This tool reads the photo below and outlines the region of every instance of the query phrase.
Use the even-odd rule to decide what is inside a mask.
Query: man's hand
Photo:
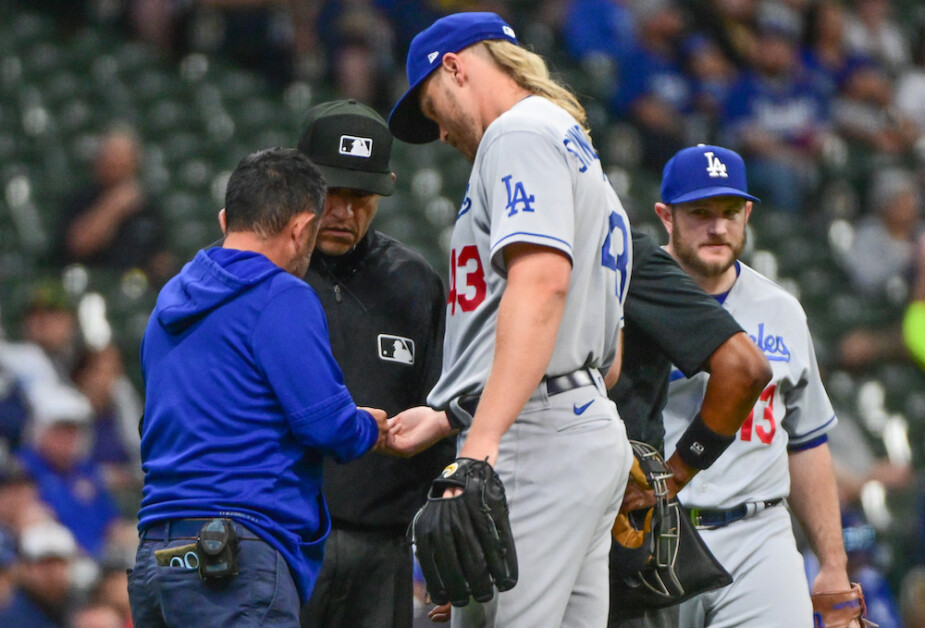
[[[686,486],[699,470],[687,464],[675,453],[665,462],[674,475],[667,481],[668,495],[669,499],[674,499],[679,492]]]
[[[123,219],[136,213],[141,209],[144,196],[140,186],[137,181],[132,180],[119,184],[106,192],[103,199],[112,210],[114,214]]]
[[[652,508],[655,504],[655,498],[653,490],[640,485],[635,479],[631,477],[627,484],[620,512],[626,514],[638,510]]]
[[[378,430],[378,437],[373,449],[376,451],[383,451],[386,445],[388,430],[388,417],[385,411],[379,409],[367,407],[360,407],[360,409],[364,410],[370,414],[376,422]]]
[[[451,613],[452,605],[449,603],[436,606],[428,612],[428,616],[431,621],[437,623],[445,623],[449,621],[451,617]]]
[[[453,432],[445,412],[439,412],[427,406],[418,406],[404,411],[389,419],[387,439],[383,449],[384,452],[403,457],[410,457],[427,449]]]
[[[634,464],[627,484],[620,512],[626,514],[635,510],[652,508],[655,504],[655,496],[653,490],[646,485],[644,473]],[[684,463],[675,453],[666,463],[673,475],[666,482],[669,500],[674,499],[698,470]]]
[[[814,594],[838,591],[846,591],[850,589],[851,585],[844,567],[840,568],[821,568],[813,582],[812,587],[812,593]],[[861,628],[860,620],[856,619],[848,623],[849,628]]]
[[[844,566],[828,568],[822,567],[813,582],[812,589],[813,593],[848,590],[851,586]]]

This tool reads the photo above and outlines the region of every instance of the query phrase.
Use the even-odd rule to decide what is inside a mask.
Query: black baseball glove
[[[677,498],[669,499],[666,482],[673,474],[658,451],[646,443],[630,440],[635,458],[630,479],[653,491],[656,504],[651,508],[618,515],[612,530],[613,540],[610,557],[611,597],[611,615],[618,619],[633,617],[644,611],[677,604],[701,592],[729,585],[733,580],[703,542]]]
[[[468,458],[459,458],[444,469],[440,476],[433,481],[426,503],[417,513],[412,524],[413,541],[431,599],[437,604],[451,603],[455,606],[466,606],[471,597],[480,603],[492,600],[495,586],[500,591],[510,590],[516,583],[518,576],[517,559],[508,516],[508,510],[503,484],[493,468],[486,462]],[[447,488],[458,488],[463,491],[456,496],[443,498]]]

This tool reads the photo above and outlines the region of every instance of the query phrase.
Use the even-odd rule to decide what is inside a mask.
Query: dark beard
[[[675,223],[672,227],[672,238],[675,243],[674,250],[682,266],[696,277],[705,278],[712,278],[720,276],[732,267],[744,250],[747,240],[747,230],[743,232],[742,242],[737,246],[731,243],[732,255],[728,262],[704,262],[699,256],[696,249],[689,247],[686,243],[682,246],[677,245],[683,241]]]

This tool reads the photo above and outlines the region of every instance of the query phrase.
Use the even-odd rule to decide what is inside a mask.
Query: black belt
[[[171,540],[194,540],[198,539],[201,529],[211,518],[191,518],[187,519],[176,519],[157,522],[143,529],[140,535],[142,539],[166,541]],[[239,539],[254,540],[261,540],[258,536],[243,525],[235,521],[234,528]]]
[[[744,503],[729,509],[704,509],[692,508],[688,509],[691,520],[695,526],[705,528],[716,528],[725,526],[731,523],[754,515],[766,509],[782,503],[782,498],[769,500]]]
[[[547,396],[552,396],[566,392],[573,389],[595,384],[595,380],[589,369],[582,369],[567,374],[544,379],[542,383],[545,384]],[[459,398],[459,406],[473,417],[475,413],[480,399],[480,395],[469,395]]]

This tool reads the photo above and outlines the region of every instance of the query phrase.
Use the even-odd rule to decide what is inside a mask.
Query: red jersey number
[[[467,245],[458,252],[454,248],[451,252],[450,287],[448,298],[448,303],[451,315],[455,314],[457,304],[465,313],[477,308],[485,300],[487,287],[485,282],[483,270],[476,245]],[[463,281],[458,287],[457,276],[463,274]]]
[[[770,444],[776,431],[776,424],[773,407],[776,385],[771,385],[764,390],[759,397],[759,402],[752,410],[742,425],[740,432],[741,439],[744,441],[751,441],[753,432],[758,437],[759,441],[765,444]],[[757,424],[754,424],[754,411],[764,404],[761,421]]]

